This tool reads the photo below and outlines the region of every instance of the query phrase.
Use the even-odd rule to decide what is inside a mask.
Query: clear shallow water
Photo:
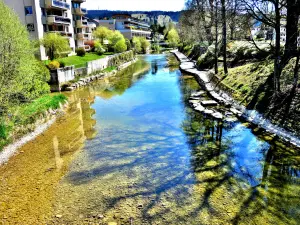
[[[61,119],[42,136],[22,149],[23,153],[13,158],[8,165],[0,168],[1,191],[3,198],[0,202],[0,217],[5,224],[21,223],[30,224],[44,223],[53,224],[107,224],[112,221],[121,224],[285,224],[300,224],[300,154],[298,150],[285,146],[277,140],[258,130],[240,122],[221,124],[192,110],[187,103],[190,93],[200,89],[194,78],[180,73],[176,68],[168,69],[166,56],[160,55],[150,55],[123,73],[93,84],[86,88],[70,94],[71,103],[69,113]]]

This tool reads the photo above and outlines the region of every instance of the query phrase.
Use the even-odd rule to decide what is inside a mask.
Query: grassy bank
[[[30,103],[26,103],[16,107],[13,107],[9,112],[8,116],[0,118],[0,152],[4,146],[10,143],[15,139],[18,138],[34,129],[34,123],[39,119],[45,117],[46,113],[49,109],[58,109],[67,99],[67,97],[61,94],[56,95],[46,95],[39,98],[35,100]]]
[[[74,65],[76,69],[77,68],[85,67],[87,62],[89,62],[95,60],[101,59],[106,57],[106,56],[114,54],[115,53],[109,52],[102,54],[101,56],[95,53],[86,53],[86,55],[82,57],[76,55],[62,58],[58,59],[56,59],[60,62],[64,62],[65,64],[65,66],[70,66]],[[45,62],[46,66],[50,61],[51,60],[46,60]]]

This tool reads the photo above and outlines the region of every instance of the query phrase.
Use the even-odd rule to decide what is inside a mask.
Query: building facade
[[[97,20],[97,25],[99,26],[103,26],[108,28],[111,30],[117,30],[121,32],[124,36],[126,38],[130,40],[134,37],[144,37],[149,39],[150,38],[152,33],[149,24],[145,22],[133,18],[129,15],[120,14],[112,16],[112,18],[105,20]]]
[[[74,54],[76,48],[82,47],[89,51],[89,46],[85,46],[85,42],[92,39],[91,33],[94,26],[88,24],[87,20],[84,16],[87,14],[87,10],[80,5],[87,0],[12,0],[4,0],[4,3],[14,10],[24,25],[26,26],[31,38],[37,40],[43,38],[44,34],[48,32],[53,32],[58,33],[68,39],[68,41],[72,50],[72,54]],[[47,59],[45,49],[41,45],[39,53],[39,57],[43,60]]]

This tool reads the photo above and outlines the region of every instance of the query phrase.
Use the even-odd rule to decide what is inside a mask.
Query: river
[[[8,163],[0,168],[0,224],[107,224],[111,225],[132,224],[175,224],[196,225],[207,224],[300,224],[300,150],[284,145],[279,139],[241,121],[221,123],[193,110],[189,107],[188,100],[191,93],[201,89],[193,77],[180,72],[177,67],[168,67],[167,55],[148,55],[143,57],[135,64],[114,76],[93,83],[89,86],[68,94],[70,105],[67,113],[44,133],[20,149],[20,153],[12,158]]]

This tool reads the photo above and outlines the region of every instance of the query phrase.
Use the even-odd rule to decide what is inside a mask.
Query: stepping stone
[[[201,112],[205,111],[205,109],[202,105],[198,105],[195,109],[197,111]]]
[[[235,117],[229,117],[231,118],[226,118],[225,121],[230,122],[235,122],[239,120]]]
[[[214,113],[214,112],[215,111],[211,110],[206,109],[205,111],[204,109],[204,113],[210,115]]]
[[[216,101],[212,100],[206,100],[208,101],[203,101],[200,103],[204,106],[217,106],[218,104]]]
[[[190,105],[191,104],[195,104],[199,103],[200,105],[200,101],[198,100],[189,100]]]
[[[203,95],[204,94],[206,93],[203,91],[198,91],[200,92],[195,92],[191,94],[191,97],[199,97]]]
[[[212,114],[213,117],[217,119],[223,119],[223,116],[220,112],[216,112]]]
[[[241,116],[242,114],[242,112],[234,108],[230,108],[230,111],[234,114]]]

